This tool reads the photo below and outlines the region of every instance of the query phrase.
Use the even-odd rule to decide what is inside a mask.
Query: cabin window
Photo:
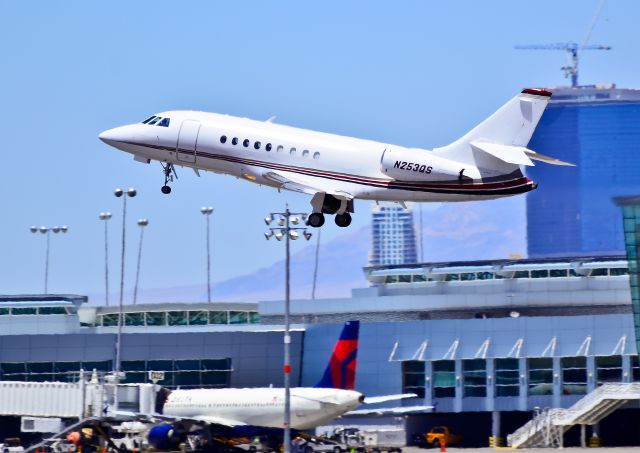
[[[265,147],[266,151],[271,151],[272,147],[271,143],[267,143]]]
[[[317,160],[318,158],[319,160],[320,154],[319,152],[315,152],[313,155],[313,159]]]
[[[243,139],[243,145],[244,147],[248,147],[250,142],[249,139],[245,139],[244,141]]]
[[[261,146],[261,142],[260,141],[256,141],[254,144],[254,148],[257,150],[259,150]]]
[[[282,145],[278,145],[277,150],[277,152],[283,152],[284,148]]]
[[[296,148],[294,147],[293,146],[290,150],[290,154],[291,156],[295,156],[296,152]]]
[[[239,144],[238,143],[238,138],[236,137],[235,136],[232,140],[232,144],[235,145]]]
[[[170,118],[163,118],[157,125],[157,126],[168,127],[170,123]]]
[[[223,134],[220,138],[220,142],[224,144],[225,142],[226,144],[227,139],[228,138],[224,135]]]
[[[305,149],[304,151],[303,149],[302,156],[306,158],[307,157],[308,157],[310,153],[309,152],[309,151]]]

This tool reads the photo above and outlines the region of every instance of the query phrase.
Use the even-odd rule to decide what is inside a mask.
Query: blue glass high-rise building
[[[413,264],[417,262],[416,239],[414,228],[412,211],[397,205],[383,203],[382,205],[373,205],[372,222],[372,249],[370,253],[369,260],[371,266],[397,264]]]
[[[538,188],[527,195],[527,238],[528,256],[533,257],[578,255],[624,254],[624,236],[619,210],[612,199],[617,196],[640,193],[640,90],[618,89],[611,87],[552,88],[553,96],[529,144],[530,149],[576,164],[576,167],[559,167],[540,163],[527,169],[528,176],[540,184]]]

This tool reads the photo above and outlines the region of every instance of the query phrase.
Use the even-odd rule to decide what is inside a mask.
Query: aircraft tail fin
[[[331,356],[322,378],[314,387],[323,388],[335,388],[340,389],[353,390],[355,385],[355,376],[357,360],[357,355],[359,331],[359,321],[347,321],[344,325],[341,335],[335,345]]]
[[[462,162],[475,163],[473,145],[480,143],[488,143],[506,147],[498,152],[502,153],[510,151],[506,148],[526,148],[549,101],[552,93],[544,89],[525,89],[501,107],[494,113],[458,140],[444,147],[433,149],[434,153],[450,159]],[[504,162],[518,165],[502,158],[497,157]]]

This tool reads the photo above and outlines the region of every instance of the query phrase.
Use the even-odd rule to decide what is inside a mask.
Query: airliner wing
[[[229,427],[242,426],[247,426],[247,423],[235,420],[225,418],[206,415],[207,416],[196,416],[187,418],[187,419],[205,423],[210,424],[220,425]]]
[[[133,412],[117,411],[116,415],[135,417],[141,417],[160,420],[178,422],[188,422],[212,424],[228,427],[243,426],[248,426],[245,422],[226,418],[207,415],[195,416],[177,416],[154,413],[137,413]]]
[[[353,195],[346,192],[327,187],[321,187],[317,183],[309,184],[302,177],[294,179],[273,171],[269,171],[263,175],[265,179],[279,184],[280,188],[310,195],[314,195],[318,193],[327,193],[339,199],[343,199],[348,201],[354,199]]]
[[[397,415],[415,413],[420,413],[429,412],[433,410],[433,406],[407,406],[405,407],[388,408],[368,409],[361,409],[350,411],[343,415]]]

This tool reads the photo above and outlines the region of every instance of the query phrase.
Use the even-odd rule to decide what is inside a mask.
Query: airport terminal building
[[[433,406],[431,410],[408,411],[401,416],[347,417],[335,423],[401,425],[409,437],[434,425],[445,424],[460,432],[468,446],[485,446],[492,433],[504,437],[532,418],[534,412],[549,407],[568,407],[604,383],[640,381],[640,366],[636,349],[626,256],[484,261],[378,266],[365,269],[371,287],[354,289],[350,298],[292,301],[293,333],[293,385],[313,386],[321,375],[344,320],[361,319],[356,387],[367,396],[412,392],[418,395],[395,406]],[[282,300],[253,304],[158,304],[125,306],[122,363],[127,382],[147,382],[147,371],[165,371],[165,386],[174,388],[282,386]],[[3,296],[0,300],[0,380],[73,381],[80,369],[110,371],[115,355],[117,307],[90,307],[82,296]],[[631,402],[593,427],[607,445],[640,445],[640,436],[631,421],[639,415],[637,404]],[[567,445],[578,441],[573,429],[565,436]]]

